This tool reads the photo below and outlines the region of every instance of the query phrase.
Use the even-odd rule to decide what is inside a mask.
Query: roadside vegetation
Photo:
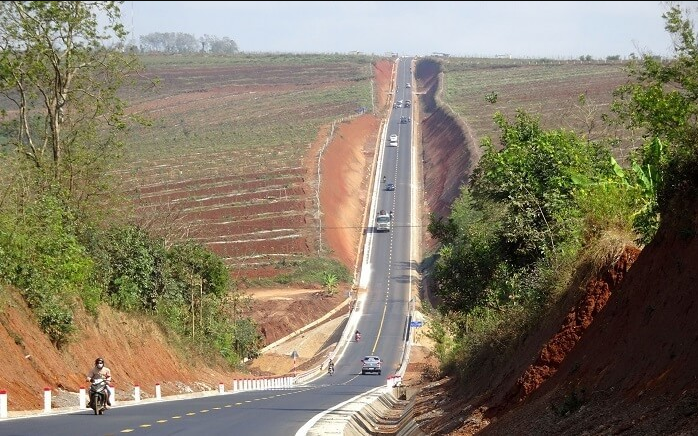
[[[668,220],[693,237],[696,231],[685,209],[698,195],[698,146],[695,140],[697,101],[692,91],[698,72],[698,48],[693,27],[680,8],[672,7],[665,14],[666,28],[676,42],[675,57],[663,61],[648,53],[623,65],[623,72],[630,79],[621,82],[607,98],[597,97],[600,104],[594,118],[606,124],[601,133],[587,129],[592,118],[582,118],[577,125],[558,124],[555,128],[556,114],[535,115],[535,103],[508,95],[511,88],[504,71],[479,78],[470,69],[446,75],[444,102],[469,122],[479,114],[473,106],[501,104],[503,99],[520,107],[512,114],[510,106],[493,111],[494,133],[477,120],[475,125],[484,154],[448,217],[431,216],[428,230],[440,243],[432,276],[440,302],[431,334],[445,371],[466,377],[473,372],[479,355],[496,356],[504,360],[553,303],[573,287],[573,277],[582,266],[601,267],[618,254],[625,244],[646,245],[654,236],[660,223]],[[564,81],[542,73],[553,69],[543,66],[531,88],[548,98],[548,91],[536,87]],[[588,96],[582,96],[574,102],[541,102],[539,107],[583,107]],[[623,164],[619,164],[617,147],[625,143]],[[468,99],[461,96],[469,79]],[[599,71],[596,67],[580,67],[585,71]],[[460,61],[449,60],[449,70]]]

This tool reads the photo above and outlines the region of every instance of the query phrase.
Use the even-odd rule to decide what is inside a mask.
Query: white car
[[[398,135],[396,134],[391,134],[389,138],[390,140],[390,142],[397,142],[398,138]]]

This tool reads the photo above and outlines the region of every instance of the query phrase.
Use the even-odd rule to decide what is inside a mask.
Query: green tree
[[[555,253],[557,244],[571,237],[577,232],[579,224],[578,210],[573,206],[573,195],[575,187],[571,176],[582,174],[591,176],[600,173],[612,173],[610,151],[595,143],[581,139],[572,132],[562,130],[542,131],[536,117],[519,110],[514,123],[510,123],[499,113],[495,114],[495,121],[501,129],[501,150],[497,150],[489,139],[482,142],[486,150],[473,176],[472,191],[475,199],[481,201],[494,201],[506,206],[508,210],[503,222],[500,241],[509,261],[514,265],[523,266],[532,264],[549,253]]]
[[[109,230],[101,241],[99,252],[104,254],[96,257],[104,260],[100,268],[105,271],[102,275],[105,279],[105,285],[107,300],[111,305],[122,310],[135,311],[141,310],[156,311],[161,295],[165,293],[163,286],[167,281],[163,275],[167,273],[166,265],[168,255],[162,242],[151,238],[145,231],[136,227],[128,226]]]
[[[81,209],[98,194],[105,194],[104,176],[119,148],[116,131],[125,126],[124,105],[116,93],[130,74],[141,70],[136,58],[104,46],[111,41],[123,41],[126,34],[120,21],[120,2],[32,1],[8,1],[0,3],[0,108],[15,108],[8,119],[7,128],[12,134],[4,145],[26,159],[36,171],[39,191],[50,187],[68,192],[73,204]],[[98,17],[103,17],[108,24],[100,26]]]
[[[631,128],[639,128],[646,132],[647,144],[640,151],[637,163],[645,171],[654,167],[657,172],[656,183],[657,201],[659,213],[674,212],[674,216],[681,215],[681,202],[688,201],[698,196],[698,45],[694,28],[690,20],[685,17],[687,13],[677,6],[672,6],[663,16],[666,22],[665,27],[674,42],[675,58],[666,61],[649,53],[631,62],[626,71],[633,80],[618,88],[614,94],[613,112],[617,115],[620,122]],[[662,146],[658,153],[656,138],[661,141]]]
[[[227,291],[230,283],[228,270],[221,259],[201,245],[191,242],[177,244],[170,248],[168,256],[170,274],[175,278],[179,285],[177,287],[181,293],[177,296],[177,300],[183,302],[188,306],[191,325],[191,336],[195,338],[197,329],[201,330],[207,320],[218,316],[219,312],[211,309],[205,310],[208,304],[215,304],[219,299],[223,298]]]

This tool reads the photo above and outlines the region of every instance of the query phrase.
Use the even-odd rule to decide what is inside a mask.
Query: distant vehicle
[[[411,100],[405,100],[404,103],[404,107],[407,108],[411,107]]]
[[[381,376],[381,367],[382,361],[379,356],[372,355],[370,356],[366,356],[361,360],[362,364],[361,372],[363,376],[368,373],[376,373]]]
[[[407,88],[411,88],[411,84],[410,83],[406,83],[405,87]]]
[[[400,119],[400,123],[402,124],[406,124],[410,122],[411,122],[411,117],[406,116],[402,116]]]
[[[389,144],[390,146],[394,146],[394,147],[398,146],[398,135],[396,134],[391,134],[389,138],[390,143]]]
[[[384,210],[380,210],[376,218],[375,228],[377,232],[390,231],[391,223],[391,217],[388,212]]]
[[[386,186],[386,191],[395,191],[395,185],[392,183],[388,183]]]

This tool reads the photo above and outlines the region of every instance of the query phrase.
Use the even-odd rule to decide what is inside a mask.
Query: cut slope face
[[[541,384],[537,392],[502,416],[497,416],[486,433],[504,434],[515,429],[532,434],[545,429],[545,433],[600,434],[617,434],[627,431],[633,434],[691,434],[698,430],[698,381],[695,376],[698,365],[698,294],[696,284],[698,273],[698,239],[678,229],[664,226],[653,241],[641,251],[616,290],[609,295],[607,303],[580,337],[576,346],[564,355],[556,374]],[[618,267],[610,270],[603,281],[611,289]],[[694,207],[691,213],[695,224],[698,209]],[[632,259],[632,254],[615,265]]]

